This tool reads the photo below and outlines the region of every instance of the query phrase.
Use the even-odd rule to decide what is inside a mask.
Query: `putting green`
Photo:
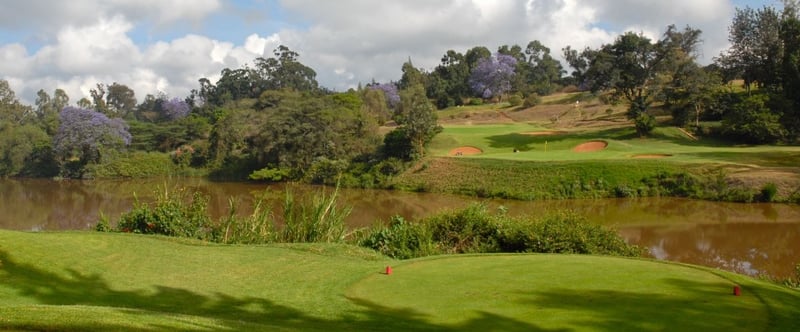
[[[733,296],[734,283],[720,274],[700,268],[635,259],[563,255],[492,255],[488,256],[449,256],[409,261],[393,267],[390,275],[375,272],[348,288],[347,295],[352,301],[382,308],[388,312],[407,312],[409,317],[462,330],[528,330],[632,331],[651,330],[688,331],[745,331],[766,330],[769,318],[767,307],[743,286],[741,296]]]

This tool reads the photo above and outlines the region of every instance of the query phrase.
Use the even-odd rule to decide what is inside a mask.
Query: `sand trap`
[[[522,133],[523,135],[536,136],[543,136],[560,135],[568,133],[565,131],[538,131],[536,132],[528,132]]]
[[[449,154],[451,156],[475,155],[483,153],[482,152],[482,150],[478,148],[469,146],[465,146],[463,147],[459,147],[450,151]]]
[[[580,144],[573,149],[574,152],[590,152],[599,151],[605,149],[608,145],[607,141],[603,141],[597,140],[599,141],[590,141]]]
[[[670,157],[673,156],[670,154],[636,154],[638,155],[633,155],[632,158],[637,159],[654,159]]]

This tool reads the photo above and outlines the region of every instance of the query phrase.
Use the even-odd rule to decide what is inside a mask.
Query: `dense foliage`
[[[585,218],[569,212],[563,212],[545,216],[538,219],[524,218],[512,218],[504,214],[490,214],[484,205],[474,205],[464,209],[443,213],[412,223],[398,217],[393,218],[387,226],[380,226],[367,230],[360,241],[360,245],[375,249],[387,256],[403,259],[439,254],[468,253],[523,252],[591,254],[637,256],[642,253],[641,249],[627,244],[615,231],[601,226],[588,223]]]

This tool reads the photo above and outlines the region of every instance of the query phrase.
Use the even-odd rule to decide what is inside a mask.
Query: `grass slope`
[[[640,260],[581,256],[521,255],[447,256],[401,262],[391,261],[364,250],[345,245],[222,246],[160,237],[96,233],[25,233],[0,230],[0,329],[27,330],[207,330],[524,330],[528,331],[559,330],[676,330],[697,329],[711,331],[762,330],[797,330],[800,300],[798,292],[737,275],[693,267]],[[735,297],[729,294],[734,283],[742,284],[743,296]],[[380,274],[386,264],[395,266],[393,275]]]

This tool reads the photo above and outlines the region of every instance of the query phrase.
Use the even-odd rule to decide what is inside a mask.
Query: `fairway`
[[[676,127],[659,127],[647,138],[638,137],[632,127],[596,129],[572,129],[568,131],[553,131],[539,125],[526,123],[508,123],[504,124],[459,125],[445,125],[442,133],[435,137],[430,146],[431,154],[435,156],[448,156],[451,149],[463,146],[472,146],[482,151],[481,155],[469,156],[473,158],[481,158],[532,161],[626,160],[658,156],[665,161],[696,164],[719,164],[738,165],[746,167],[796,167],[800,162],[800,147],[792,146],[747,146],[721,142],[709,139],[701,140],[694,140]],[[592,141],[602,141],[607,143],[607,147],[588,153],[576,153],[575,148]]]
[[[127,234],[85,233],[26,233],[0,230],[0,329],[66,331],[103,330],[181,330],[190,331],[247,330],[332,331],[345,330],[528,331],[549,330],[596,331],[684,330],[723,331],[773,331],[796,330],[800,313],[800,292],[742,276],[704,268],[635,259],[562,255],[509,255],[443,256],[407,261],[390,260],[365,249],[342,244],[314,244],[251,246],[214,245],[196,241]],[[734,283],[742,286],[742,296],[731,295]],[[382,273],[389,264],[395,270],[390,276]]]
[[[413,312],[418,319],[468,330],[527,330],[634,331],[657,330],[680,331],[757,331],[766,329],[768,317],[767,308],[753,293],[746,292],[738,297],[731,294],[735,282],[705,270],[633,259],[562,255],[499,255],[495,256],[455,256],[416,261],[394,267],[392,275],[371,275],[351,288],[347,295],[355,299],[379,304],[393,310]]]

